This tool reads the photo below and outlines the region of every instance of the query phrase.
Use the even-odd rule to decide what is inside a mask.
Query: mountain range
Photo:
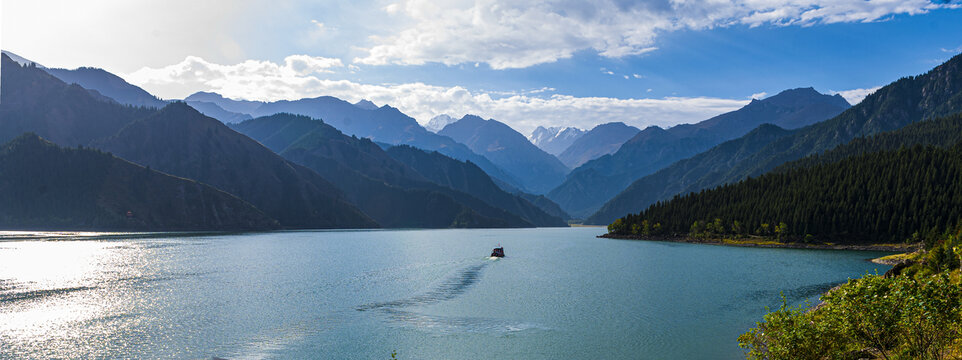
[[[326,96],[289,101],[263,102],[227,99],[215,93],[199,92],[184,98],[189,103],[196,101],[210,102],[231,113],[246,114],[256,117],[267,116],[279,113],[287,113],[303,115],[322,120],[346,134],[370,139],[376,142],[392,145],[410,145],[426,150],[433,150],[462,161],[470,161],[483,169],[490,176],[515,188],[523,187],[517,180],[486,158],[472,151],[466,146],[448,137],[432,133],[421,126],[412,118],[389,106],[373,107],[373,103],[363,103],[359,106],[337,98]]]
[[[962,56],[957,56],[922,75],[902,78],[879,89],[854,106],[835,117],[788,133],[771,129],[760,129],[738,140],[725,144],[639,180],[604,206],[599,212],[586,219],[588,223],[605,224],[626,213],[640,211],[657,201],[666,200],[675,195],[701,191],[763,174],[784,163],[827,151],[854,139],[897,129],[922,120],[962,112]]]
[[[693,156],[722,142],[743,135],[763,123],[770,123],[783,128],[795,128],[825,120],[837,115],[850,106],[840,95],[823,95],[810,88],[800,88],[785,91],[763,100],[753,100],[747,105],[738,110],[719,115],[699,123],[680,125],[667,129],[652,127],[646,128],[627,141],[614,153],[588,162],[573,170],[561,184],[546,195],[575,217],[584,218],[598,210],[603,204],[626,188],[634,181],[644,176],[655,172],[679,160]]]
[[[0,142],[25,132],[33,132],[55,143],[68,146],[83,145],[110,151],[127,160],[176,176],[197,180],[239,197],[255,206],[286,228],[377,227],[376,223],[352,205],[342,200],[343,196],[333,185],[308,169],[289,162],[252,140],[235,132],[216,120],[205,116],[183,103],[174,103],[159,109],[127,106],[98,98],[76,84],[69,85],[36,67],[22,67],[3,54],[2,87],[0,93]]]
[[[957,225],[962,218],[962,113],[947,117],[922,121],[896,130],[856,139],[822,154],[813,155],[780,166],[778,170],[712,189],[684,195],[652,205],[637,215],[631,214],[615,221],[611,230],[622,235],[645,232],[659,235],[720,236],[776,236],[782,241],[852,243],[929,243]]]
[[[566,226],[564,220],[548,215],[527,201],[506,193],[495,185],[486,174],[474,165],[454,160],[437,153],[431,155],[413,148],[409,152],[420,153],[419,169],[397,160],[369,139],[347,136],[325,122],[304,116],[288,114],[277,114],[232,125],[235,129],[267,146],[291,161],[307,166],[333,182],[344,191],[349,200],[384,226],[391,227],[449,227],[456,226],[489,227]],[[465,183],[490,183],[488,188],[481,190],[469,188]],[[451,178],[462,179],[452,184]],[[465,177],[465,167],[471,176]]]

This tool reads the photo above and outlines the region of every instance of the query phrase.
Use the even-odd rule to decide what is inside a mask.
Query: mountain
[[[637,128],[633,127],[620,122],[615,122],[598,125],[573,142],[562,152],[557,157],[567,166],[571,168],[576,168],[589,161],[600,157],[604,155],[615,153],[624,143],[641,131]]]
[[[378,106],[372,102],[368,100],[363,99],[353,104],[357,107],[366,110],[374,110],[378,108]]]
[[[13,53],[5,50],[0,50],[0,54],[1,53],[22,66],[25,66],[33,64],[37,67],[44,68],[41,64],[37,64],[37,63]]]
[[[665,177],[657,181],[650,179],[636,189],[648,188],[643,192],[632,191],[617,201],[618,205],[591,219],[595,223],[602,223],[620,211],[638,211],[650,205],[652,201],[663,200],[672,193],[683,194],[695,192],[759,175],[780,165],[807,156],[822,153],[854,139],[897,129],[925,119],[962,112],[962,56],[956,56],[923,75],[899,79],[869,95],[861,102],[832,119],[799,129],[790,134],[748,151],[740,153],[738,157],[726,160],[726,167],[714,166],[721,159],[704,157],[697,163],[693,162],[686,165],[689,169],[683,174],[676,171],[676,175]]]
[[[526,227],[545,223],[542,219],[533,218],[532,222],[493,206],[479,197],[431,182],[417,171],[394,159],[369,139],[347,136],[324,122],[299,115],[285,114],[277,114],[237,124],[234,128],[259,141],[288,159],[313,169],[342,189],[348,198],[382,225],[392,227],[425,227],[429,228],[470,226],[475,227]]]
[[[69,84],[77,84],[86,89],[95,90],[101,94],[125,105],[159,108],[165,106],[167,102],[157,98],[144,90],[127,82],[119,77],[102,69],[89,67],[81,67],[72,70],[53,68],[46,68],[45,71]]]
[[[0,143],[4,143],[25,132],[34,132],[55,143],[66,146],[86,145],[97,139],[112,135],[135,119],[149,115],[154,109],[137,108],[104,101],[78,85],[74,84],[69,85],[39,68],[31,66],[21,66],[3,53],[0,57],[3,70],[0,76]]]
[[[375,109],[366,109],[337,98],[326,96],[289,101],[285,100],[270,103],[227,99],[217,94],[200,92],[187,97],[186,101],[203,101],[212,102],[230,112],[249,114],[255,117],[267,116],[279,113],[287,113],[303,115],[316,119],[320,119],[348,135],[369,138],[376,142],[394,145],[405,144],[428,150],[434,150],[453,158],[464,161],[471,161],[480,167],[489,175],[515,187],[519,187],[519,181],[501,169],[485,157],[475,153],[466,146],[448,137],[435,134],[420,126],[416,120],[402,113],[395,108],[386,105]]]
[[[116,154],[128,160],[160,170],[173,175],[194,179],[236,195],[248,201],[290,228],[363,228],[377,226],[375,222],[344,200],[344,196],[338,188],[308,168],[291,163],[249,138],[232,130],[219,121],[205,116],[182,102],[175,102],[145,118],[129,124],[115,135],[94,145]]]
[[[557,217],[565,221],[570,220],[571,216],[564,211],[560,206],[543,195],[537,195],[521,192],[519,192],[514,194],[524,199],[536,206],[549,215]]]
[[[827,241],[849,243],[890,243],[917,242],[925,238],[934,238],[962,219],[962,114],[947,118],[925,121],[896,131],[854,140],[827,153],[804,158],[758,177],[696,193],[692,193],[652,205],[637,215],[629,215],[612,224],[613,232],[622,235],[642,232],[656,228],[663,234],[679,234],[719,236],[741,235],[764,236],[777,235],[784,241]]]
[[[197,101],[200,102],[207,102],[216,104],[222,109],[229,112],[243,114],[253,115],[258,107],[262,106],[265,102],[255,101],[228,99],[216,93],[210,92],[197,92],[184,99],[185,102],[189,103]]]
[[[524,136],[508,126],[495,120],[485,120],[473,115],[466,115],[456,122],[448,125],[437,134],[451,138],[468,146],[471,150],[488,158],[496,165],[507,172],[521,183],[521,188],[536,193],[543,193],[560,184],[568,170],[558,159],[535,146]]]
[[[187,101],[188,105],[194,108],[206,116],[214,118],[226,124],[237,123],[252,119],[252,115],[231,112],[223,109],[215,103],[203,101]]]
[[[785,91],[763,100],[754,100],[739,110],[719,115],[699,123],[681,125],[666,129],[655,127],[646,128],[627,141],[613,154],[604,156],[586,163],[571,172],[563,184],[552,190],[546,195],[575,217],[584,218],[598,210],[603,204],[626,188],[634,181],[644,176],[655,172],[679,160],[693,156],[723,142],[743,135],[765,122],[789,129],[825,120],[837,115],[850,106],[841,96],[822,95],[811,88],[799,88]]]
[[[428,152],[408,146],[401,145],[388,149],[388,154],[397,160],[409,166],[434,183],[467,193],[482,200],[491,205],[517,215],[538,226],[567,226],[565,219],[566,214],[550,214],[541,207],[521,196],[507,193],[497,185],[476,165],[452,159],[437,152]]]
[[[742,137],[725,142],[707,151],[680,161],[634,182],[627,188],[602,206],[597,212],[584,220],[584,224],[599,225],[606,225],[628,213],[638,212],[659,201],[666,201],[678,194],[685,194],[687,189],[697,186],[694,182],[703,179],[713,179],[777,139],[793,134],[793,130],[786,130],[772,124],[764,124]]]
[[[546,128],[539,125],[528,138],[533,144],[548,153],[557,156],[567,149],[573,143],[587,133],[583,130],[572,127],[552,127]]]
[[[113,152],[127,160],[176,176],[197,180],[239,197],[278,220],[284,228],[371,227],[377,225],[351,205],[342,201],[338,189],[311,171],[288,162],[254,141],[231,130],[218,121],[204,116],[183,103],[171,104],[162,109],[125,106],[100,100],[78,85],[69,85],[38,68],[20,66],[5,56],[1,56],[3,68],[0,91],[0,137],[12,137],[25,132],[34,132],[56,143],[69,146],[86,145]]]
[[[428,130],[432,132],[437,133],[447,125],[457,121],[457,119],[445,114],[441,114],[432,118],[425,127]]]
[[[0,148],[0,198],[4,199],[4,206],[0,207],[0,228],[7,229],[129,231],[265,230],[278,228],[278,223],[248,203],[234,196],[201,183],[164,174],[89,148],[62,148],[33,134],[23,134]]]

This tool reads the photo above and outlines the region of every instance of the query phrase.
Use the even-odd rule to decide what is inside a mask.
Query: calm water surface
[[[127,238],[117,234],[108,239],[71,241],[27,240],[17,233],[0,242],[0,358],[343,358],[389,358],[393,349],[401,359],[550,359],[571,358],[614,359],[734,359],[743,357],[735,339],[764,315],[766,306],[778,307],[782,292],[792,304],[816,300],[819,293],[849,278],[889,268],[864,261],[880,253],[744,248],[653,242],[598,239],[601,228],[550,229],[362,231],[297,232],[191,237]],[[493,261],[486,256],[498,243],[504,245],[507,257]]]

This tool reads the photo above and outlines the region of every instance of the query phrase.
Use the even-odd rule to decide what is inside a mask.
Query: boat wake
[[[363,311],[386,308],[393,309],[430,304],[453,299],[458,296],[463,294],[479,281],[481,272],[491,262],[484,262],[477,265],[473,265],[461,270],[451,277],[447,279],[436,288],[429,292],[405,299],[367,304],[357,308],[358,311]]]

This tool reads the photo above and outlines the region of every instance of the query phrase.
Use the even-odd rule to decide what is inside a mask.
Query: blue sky
[[[354,102],[362,98],[397,107],[424,123],[441,112],[459,116],[471,113],[504,121],[527,135],[537,125],[590,127],[608,121],[621,121],[640,127],[698,121],[743,106],[753,96],[766,97],[788,88],[811,86],[822,92],[840,92],[854,102],[872,89],[904,76],[922,73],[962,51],[962,10],[957,2],[918,0],[770,0],[682,1],[677,0],[537,1],[470,0],[441,2],[414,0],[382,1],[77,1],[3,2],[1,12],[0,46],[50,67],[95,66],[105,68],[162,97],[178,99],[198,90],[216,91],[235,98],[270,100],[332,95]]]

